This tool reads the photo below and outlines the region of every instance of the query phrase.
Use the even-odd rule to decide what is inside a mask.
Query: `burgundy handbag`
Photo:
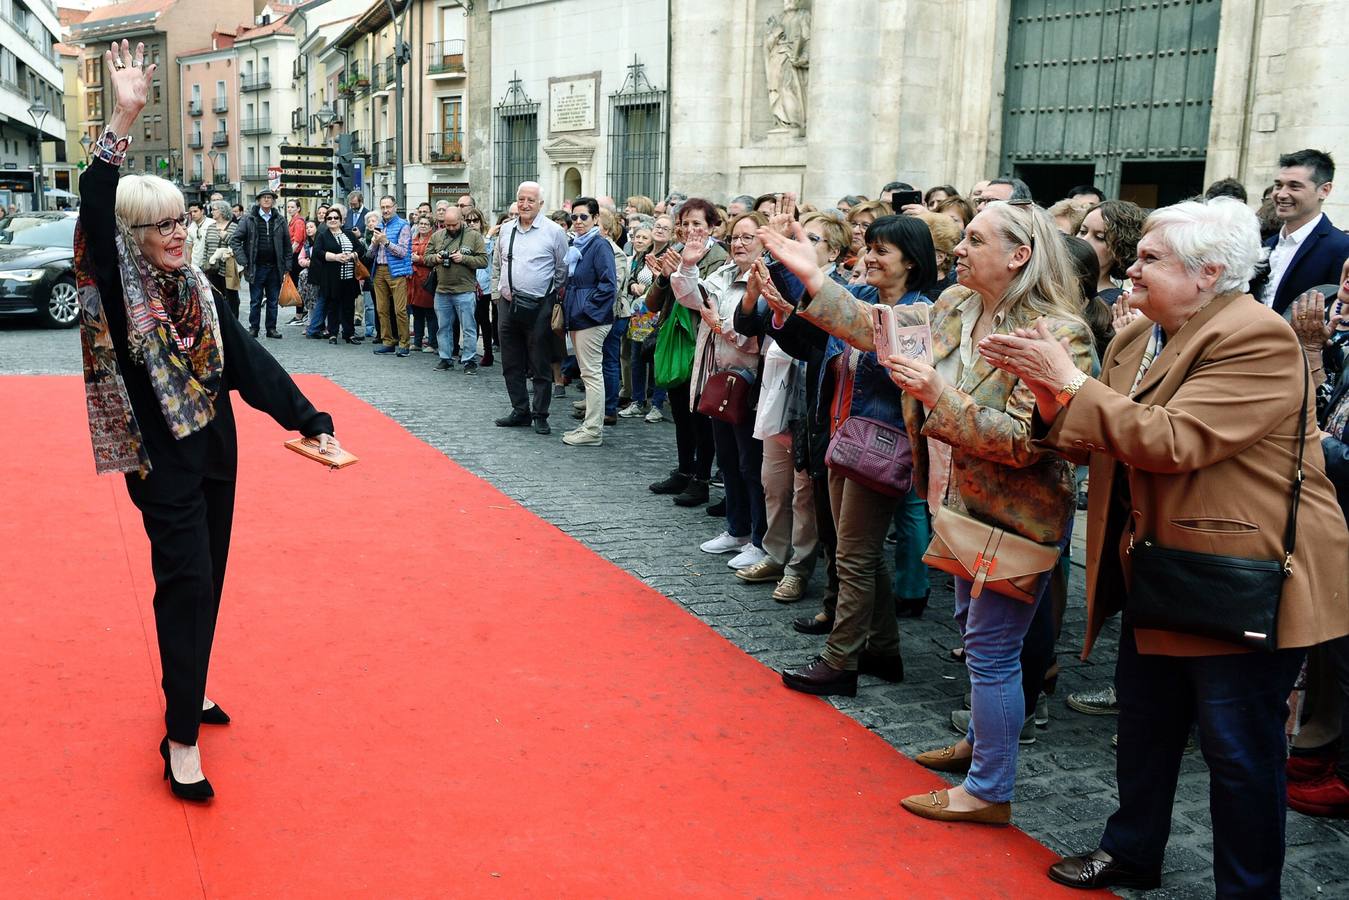
[[[844,420],[831,439],[826,456],[826,464],[830,469],[846,478],[887,496],[900,497],[908,494],[912,485],[912,451],[906,430],[875,419],[854,416]]]
[[[698,413],[735,425],[753,421],[755,397],[758,379],[756,373],[746,368],[732,368],[712,373],[707,377],[698,397],[695,407]],[[707,372],[714,365],[715,355],[714,347],[715,335],[709,335],[704,354],[703,371]]]

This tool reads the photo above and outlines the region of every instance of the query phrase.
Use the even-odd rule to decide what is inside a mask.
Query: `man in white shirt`
[[[1300,293],[1318,285],[1338,282],[1340,270],[1349,253],[1349,237],[1334,227],[1321,208],[1333,188],[1334,164],[1329,154],[1310,148],[1281,156],[1272,194],[1276,216],[1283,225],[1279,233],[1266,240],[1265,246],[1270,249],[1268,277],[1259,295],[1266,305],[1283,314]]]
[[[205,263],[205,229],[207,221],[203,208],[200,203],[193,202],[188,205],[189,223],[187,227],[187,237],[191,263],[200,269]]]
[[[557,224],[541,214],[544,201],[541,188],[536,182],[522,182],[517,191],[518,218],[504,224],[497,236],[492,259],[492,282],[497,292],[499,335],[503,374],[513,411],[495,422],[501,428],[532,424],[536,433],[549,434],[548,416],[552,393],[553,334],[551,328],[551,313],[567,274],[565,258],[569,246],[566,234]],[[526,385],[527,377],[532,381],[533,403]]]

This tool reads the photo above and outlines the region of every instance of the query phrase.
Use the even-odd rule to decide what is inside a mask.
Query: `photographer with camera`
[[[439,371],[453,369],[454,332],[457,321],[460,331],[461,360],[466,374],[474,374],[477,370],[477,339],[476,300],[477,272],[489,263],[483,235],[476,229],[464,227],[460,210],[452,206],[444,210],[444,227],[432,233],[422,260],[425,265],[434,266],[435,278],[434,304],[438,325],[437,343],[440,360],[436,367]]]

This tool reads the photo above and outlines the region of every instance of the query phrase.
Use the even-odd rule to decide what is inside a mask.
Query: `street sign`
[[[333,151],[331,147],[284,145],[280,147],[281,165],[269,170],[269,177],[278,169],[277,188],[286,198],[330,198],[333,194]]]

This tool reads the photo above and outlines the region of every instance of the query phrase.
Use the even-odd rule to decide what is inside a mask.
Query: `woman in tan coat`
[[[1110,614],[1124,610],[1116,683],[1120,706],[1117,768],[1120,804],[1094,854],[1064,859],[1050,869],[1050,878],[1078,888],[1158,885],[1181,757],[1192,723],[1198,724],[1201,749],[1211,771],[1210,804],[1214,838],[1214,876],[1217,896],[1278,896],[1284,855],[1286,702],[1307,647],[1349,633],[1349,536],[1325,470],[1312,397],[1303,393],[1307,369],[1296,338],[1283,319],[1245,293],[1260,254],[1259,225],[1251,210],[1232,199],[1167,207],[1150,215],[1128,276],[1133,280],[1132,305],[1146,316],[1125,327],[1108,348],[1099,380],[1082,375],[1054,340],[1033,330],[988,337],[979,346],[984,359],[1033,386],[1042,443],[1091,466],[1088,529],[1088,624],[1084,657]],[[1281,562],[1302,425],[1307,431],[1296,545],[1278,606],[1277,650],[1265,653],[1194,635],[1133,627],[1130,545],[1149,540],[1166,549]],[[1175,596],[1178,605],[1214,598]]]

